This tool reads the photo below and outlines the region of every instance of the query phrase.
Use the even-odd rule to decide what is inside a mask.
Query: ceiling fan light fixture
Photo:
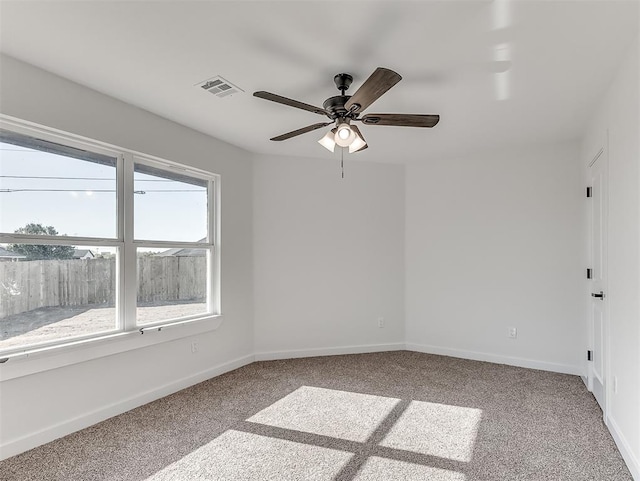
[[[356,134],[347,121],[342,120],[338,122],[337,130],[334,136],[334,140],[337,145],[341,147],[347,147],[353,142],[356,137]]]
[[[335,140],[337,128],[331,130],[317,142],[331,152],[334,152],[336,143]]]

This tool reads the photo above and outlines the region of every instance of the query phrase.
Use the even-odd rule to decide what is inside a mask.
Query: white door
[[[593,394],[600,405],[604,414],[606,403],[606,358],[608,325],[606,289],[607,283],[606,242],[607,210],[607,172],[606,151],[602,150],[588,169],[591,189],[590,208],[590,258],[591,278],[589,282],[589,290],[590,348],[592,352],[590,374]]]

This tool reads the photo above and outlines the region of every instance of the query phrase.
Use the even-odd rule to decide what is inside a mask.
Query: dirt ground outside
[[[42,308],[6,317],[0,320],[0,349],[8,349],[20,346],[30,346],[56,340],[70,339],[75,337],[111,331],[116,329],[116,316],[115,307],[91,306],[86,306]],[[148,303],[138,306],[137,312],[138,322],[142,324],[200,314],[206,312],[206,302],[186,302],[172,301],[163,303]]]

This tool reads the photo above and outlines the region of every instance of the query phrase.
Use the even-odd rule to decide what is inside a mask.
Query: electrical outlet
[[[378,328],[384,328],[385,326],[385,321],[383,317],[379,317],[378,320]]]
[[[507,330],[507,337],[511,339],[516,339],[517,337],[517,328],[513,327],[508,327]]]
[[[191,352],[194,354],[198,352],[198,345],[197,341],[192,341],[191,346]]]

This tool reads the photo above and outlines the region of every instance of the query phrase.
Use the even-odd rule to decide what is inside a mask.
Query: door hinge
[[[587,350],[587,359],[588,361],[592,361],[593,357],[592,355],[592,351],[591,350]]]
[[[591,198],[592,196],[592,187],[587,187],[586,190],[586,196],[587,198]]]
[[[591,268],[587,268],[587,279],[592,279],[592,270]]]

